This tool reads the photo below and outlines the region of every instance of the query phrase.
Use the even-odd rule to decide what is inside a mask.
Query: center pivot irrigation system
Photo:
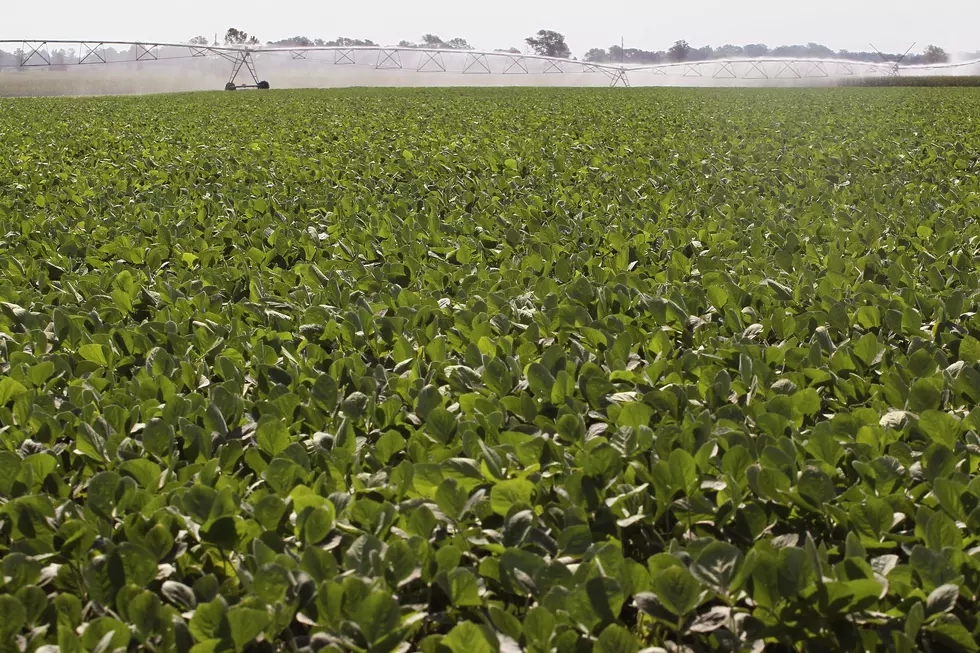
[[[260,79],[256,67],[257,57],[275,56],[338,66],[356,66],[376,69],[478,75],[542,75],[601,74],[607,78],[610,86],[630,87],[630,74],[722,80],[814,80],[858,76],[895,76],[905,73],[920,75],[943,74],[966,67],[980,65],[980,60],[943,64],[904,66],[898,61],[865,62],[834,59],[787,58],[783,57],[741,58],[688,62],[635,65],[591,62],[504,51],[459,50],[405,47],[361,46],[264,47],[204,45],[126,41],[50,40],[0,40],[0,50],[13,52],[16,58],[15,68],[97,65],[203,58],[221,58],[231,63],[231,74],[225,86],[226,91],[247,88],[265,90],[270,88],[269,82]],[[246,83],[238,81],[247,74]]]

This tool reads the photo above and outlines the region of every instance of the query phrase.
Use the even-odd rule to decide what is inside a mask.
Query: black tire
[[[237,86],[232,82],[228,82],[225,86],[225,90],[228,91],[233,91],[237,90]]]
[[[270,89],[270,85],[268,81],[260,81],[257,85],[257,89],[262,90],[268,90]]]

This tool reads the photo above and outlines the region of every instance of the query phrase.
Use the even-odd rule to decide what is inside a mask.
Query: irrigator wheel
[[[237,90],[237,86],[232,82],[228,82],[225,86],[225,90],[228,91],[233,91]]]
[[[257,84],[256,88],[260,90],[268,90],[270,89],[270,85],[268,81],[261,81]]]

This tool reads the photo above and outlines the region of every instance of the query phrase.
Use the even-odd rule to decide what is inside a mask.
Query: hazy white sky
[[[263,42],[298,35],[329,39],[340,36],[371,39],[386,46],[403,39],[416,40],[427,31],[446,39],[461,36],[480,49],[515,46],[524,49],[523,39],[540,29],[551,29],[564,33],[573,52],[579,56],[592,47],[607,47],[624,37],[628,48],[665,49],[677,39],[686,39],[692,46],[757,43],[774,45],[819,42],[834,49],[869,50],[869,42],[888,52],[903,51],[915,40],[917,52],[932,42],[952,52],[980,50],[980,0],[950,0],[934,3],[921,0],[824,0],[804,2],[793,0],[620,0],[614,3],[597,0],[352,0],[284,0],[259,2],[254,0],[87,0],[48,0],[41,2],[2,0],[0,7],[0,39],[49,38],[161,41],[184,41],[195,35],[212,36],[233,26],[258,36]]]

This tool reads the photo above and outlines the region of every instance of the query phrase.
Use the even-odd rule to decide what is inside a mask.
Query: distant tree
[[[783,45],[773,48],[770,52],[770,54],[775,57],[794,57],[796,58],[805,56],[805,46],[789,45]]]
[[[457,37],[451,39],[447,42],[444,43],[444,46],[450,49],[465,50],[470,50],[475,49],[463,38]]]
[[[224,40],[225,45],[258,45],[260,42],[258,38],[254,36],[250,36],[245,32],[232,27],[228,29],[225,35]]]
[[[715,49],[715,57],[726,59],[742,57],[744,56],[744,49],[740,46],[729,44],[727,44]]]
[[[668,51],[668,58],[674,62],[682,62],[687,60],[691,53],[692,48],[691,47],[686,40],[677,40],[674,44]]]
[[[325,41],[321,39],[316,39],[314,43],[318,46],[333,47],[375,47],[377,44],[371,40],[353,39],[345,37],[338,37],[337,39],[330,41]]]
[[[415,48],[419,47],[418,45],[412,42],[410,42],[406,40],[403,40],[398,43],[398,47],[403,48]]]
[[[929,45],[924,52],[924,60],[926,64],[947,63],[949,59],[949,56],[943,48],[933,45]]]
[[[808,56],[815,58],[834,58],[834,51],[828,47],[817,43],[810,42],[807,45]]]
[[[210,44],[209,39],[203,36],[195,36],[188,41],[188,44],[193,45],[203,45],[205,46]]]
[[[315,41],[305,36],[297,36],[277,41],[270,41],[266,43],[270,45],[286,47],[309,47],[315,45]]]
[[[658,64],[668,61],[688,61],[743,57],[757,58],[768,56],[774,56],[798,58],[811,58],[842,59],[872,63],[890,62],[894,63],[900,61],[906,65],[949,62],[949,55],[941,48],[931,45],[925,53],[905,56],[900,55],[874,52],[856,52],[845,50],[834,51],[823,45],[811,42],[804,45],[783,45],[770,49],[766,44],[752,44],[741,46],[727,44],[714,49],[709,46],[693,49],[684,41],[679,41],[667,52],[661,51],[653,52],[631,48],[624,49],[618,44],[605,49],[601,48],[592,48],[585,54],[585,60],[593,62],[625,62],[641,64]]]
[[[520,54],[520,50],[514,47],[503,49],[494,49],[494,52],[499,53]]]
[[[624,48],[620,45],[611,45],[608,49],[594,48],[588,51],[584,57],[585,61],[600,63],[602,62],[611,63],[656,64],[663,63],[666,59],[666,53],[662,51],[652,52],[634,48]]]
[[[474,49],[465,39],[459,37],[453,38],[448,41],[444,41],[436,35],[430,33],[422,36],[422,40],[421,47],[436,49],[447,49],[470,50]]]
[[[714,58],[714,49],[710,46],[705,46],[695,49],[691,49],[688,55],[688,59],[694,61],[706,61]]]
[[[569,58],[571,54],[570,47],[566,44],[564,35],[554,31],[548,30],[540,30],[535,37],[529,37],[525,39],[528,46],[538,55],[561,58]]]
[[[599,48],[593,48],[584,54],[584,60],[588,62],[593,62],[598,63],[610,61],[610,55],[605,49]]]

